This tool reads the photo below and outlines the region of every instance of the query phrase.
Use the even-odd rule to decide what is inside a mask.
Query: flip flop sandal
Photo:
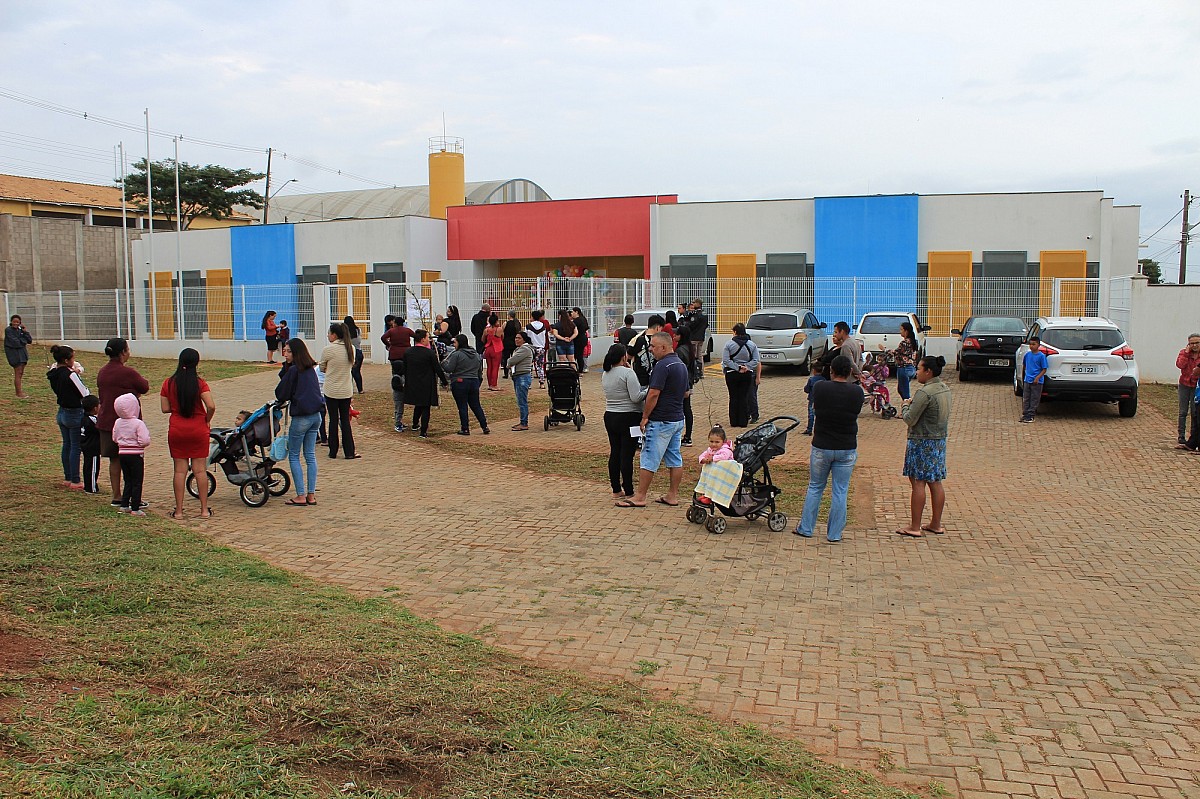
[[[664,505],[671,507],[678,507],[680,503],[678,502],[673,503],[669,502],[664,497],[660,497],[655,500],[656,503]]]
[[[647,505],[639,505],[634,503],[630,500],[625,500],[614,503],[615,507],[622,508],[645,508]]]
[[[894,530],[895,534],[903,536],[915,538],[919,538],[924,537],[921,533],[914,533],[907,530],[899,529],[901,530]]]
[[[296,501],[295,498],[284,501],[283,505],[294,506],[302,506],[306,507],[309,503],[306,501]]]
[[[939,529],[935,529],[929,526],[922,526],[921,529],[922,531],[931,533],[937,535],[942,535],[946,533],[945,528]]]

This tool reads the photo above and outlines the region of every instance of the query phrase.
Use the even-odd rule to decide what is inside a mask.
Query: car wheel
[[[813,353],[810,346],[806,357],[800,366],[800,375],[810,375],[813,367]]]
[[[958,369],[958,380],[961,382],[969,382],[970,378],[970,371],[960,366]]]
[[[1136,415],[1137,407],[1137,395],[1136,390],[1129,399],[1120,399],[1118,402],[1118,408],[1120,416],[1124,418],[1131,418]]]

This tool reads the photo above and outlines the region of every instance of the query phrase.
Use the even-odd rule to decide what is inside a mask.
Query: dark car
[[[958,380],[967,382],[974,373],[988,371],[1011,374],[1015,367],[1017,350],[1025,340],[1027,328],[1022,318],[1003,316],[973,316],[967,320],[962,329],[952,329],[952,334],[959,336],[957,360]]]

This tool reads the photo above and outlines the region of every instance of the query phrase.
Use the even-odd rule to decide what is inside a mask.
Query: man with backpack
[[[662,329],[666,322],[662,315],[654,314],[648,318],[646,329],[631,339],[628,346],[632,367],[642,387],[648,386],[650,382],[650,375],[654,367],[656,360],[650,347],[651,338]]]

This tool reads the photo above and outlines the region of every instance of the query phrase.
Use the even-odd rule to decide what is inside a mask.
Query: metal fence
[[[1107,315],[1123,332],[1127,339],[1132,339],[1134,335],[1132,320],[1132,277],[1128,276],[1109,279],[1109,306]]]
[[[510,309],[526,320],[530,311],[580,307],[597,336],[619,327],[625,314],[651,307],[670,308],[702,298],[714,333],[724,333],[762,307],[781,306],[811,309],[822,322],[848,321],[853,326],[866,311],[914,310],[935,336],[946,336],[973,314],[1017,315],[1028,322],[1041,315],[1096,315],[1109,312],[1099,307],[1099,281],[1094,279],[952,278],[684,279],[648,280],[545,277],[440,281],[435,283],[376,285],[380,305],[372,309],[370,285],[330,285],[328,313],[314,315],[314,286],[306,284],[262,286],[145,286],[128,294],[123,290],[4,294],[5,318],[18,313],[37,340],[100,340],[119,335],[128,338],[242,340],[259,339],[264,313],[273,309],[298,337],[320,338],[315,319],[354,317],[367,341],[377,339],[383,327],[382,313],[401,314],[417,325],[427,325],[450,304],[458,307],[465,321],[486,301],[502,318]],[[1117,278],[1109,283],[1116,307],[1129,294]]]

